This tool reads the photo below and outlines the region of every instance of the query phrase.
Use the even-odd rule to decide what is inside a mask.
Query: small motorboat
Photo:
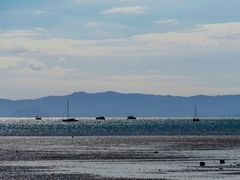
[[[200,122],[200,119],[198,118],[193,118],[193,122]]]
[[[96,120],[103,120],[107,119],[103,116],[100,116],[96,117]]]
[[[37,120],[41,120],[42,119],[41,116],[36,116],[35,119]]]
[[[127,119],[129,120],[133,120],[137,119],[137,118],[131,115],[132,116],[128,116]]]

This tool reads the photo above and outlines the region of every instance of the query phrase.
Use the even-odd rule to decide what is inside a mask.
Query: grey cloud
[[[29,68],[34,71],[39,71],[43,69],[44,69],[45,65],[42,63],[38,61],[31,61],[27,64],[28,68]]]

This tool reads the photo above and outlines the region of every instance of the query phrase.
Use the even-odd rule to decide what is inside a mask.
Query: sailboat
[[[70,118],[69,113],[69,101],[67,101],[67,118],[62,120],[64,122],[77,122],[78,120],[74,118]]]
[[[193,122],[199,122],[200,120],[197,116],[197,106],[195,106],[194,109],[194,115]]]

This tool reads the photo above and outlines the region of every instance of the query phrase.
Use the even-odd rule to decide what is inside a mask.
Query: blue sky
[[[39,97],[47,95],[62,95],[77,91],[97,92],[104,91],[132,92],[188,96],[200,94],[214,95],[225,94],[240,94],[240,19],[240,0],[147,0],[38,0],[34,1],[28,0],[2,0],[0,4],[0,80],[1,86],[0,93],[2,98],[18,99]]]

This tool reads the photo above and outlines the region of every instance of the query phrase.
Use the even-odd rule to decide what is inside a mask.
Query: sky
[[[64,95],[79,91],[94,92],[114,91],[126,93],[140,93],[181,96],[208,95],[240,94],[240,1],[235,0],[122,0],[8,0],[0,0],[0,98],[17,99],[36,98],[51,95]]]

